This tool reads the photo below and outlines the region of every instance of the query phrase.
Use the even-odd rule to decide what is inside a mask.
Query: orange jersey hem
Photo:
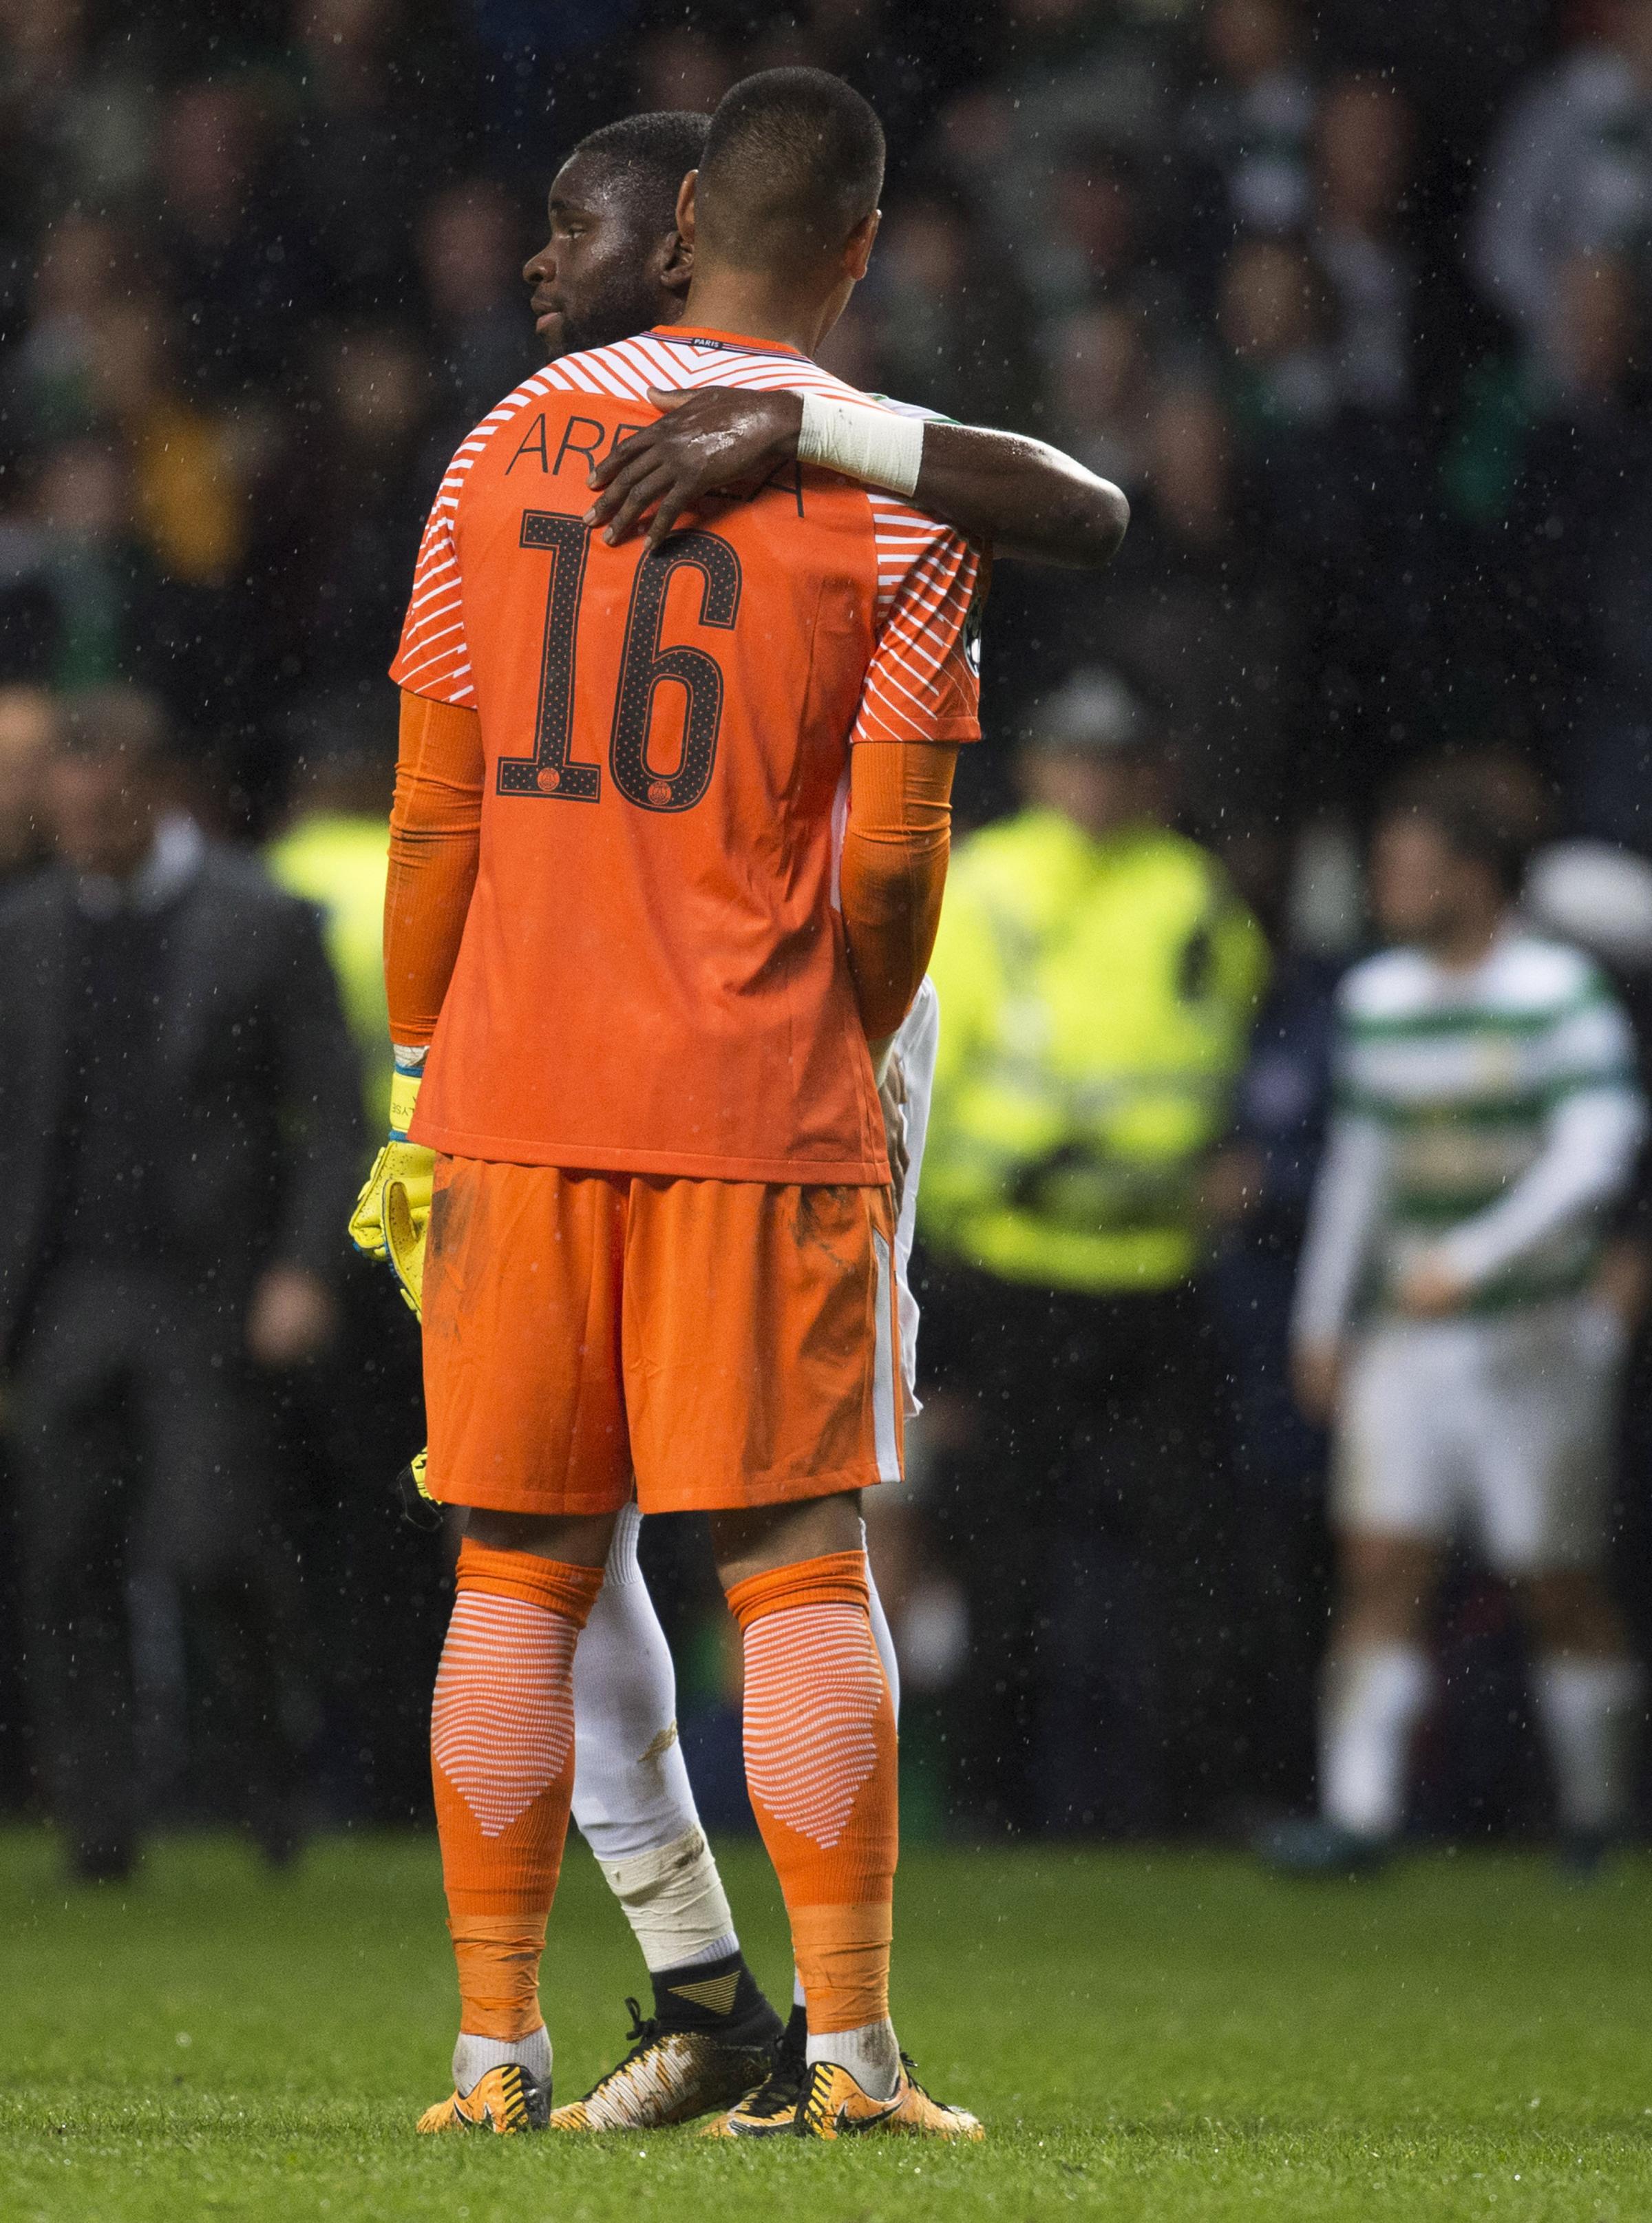
[[[872,743],[883,745],[905,742],[953,742],[962,744],[980,741],[983,737],[979,718],[961,715],[931,719],[922,733],[851,736],[851,747],[857,748]]]
[[[387,668],[386,673],[401,694],[411,695],[447,708],[464,708],[475,715],[474,702],[455,703],[449,695],[440,690],[443,683],[438,680],[424,686],[411,684],[397,677],[393,668]]]
[[[886,1159],[864,1156],[855,1159],[744,1158],[623,1148],[606,1149],[584,1143],[566,1145],[518,1137],[476,1134],[441,1124],[417,1112],[410,1129],[410,1140],[450,1156],[527,1166],[544,1166],[566,1171],[693,1178],[780,1186],[886,1187],[892,1180]]]

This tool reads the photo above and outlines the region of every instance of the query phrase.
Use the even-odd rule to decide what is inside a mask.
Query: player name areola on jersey
[[[484,756],[479,879],[420,1097],[418,1137],[458,1156],[732,1180],[880,1182],[888,1177],[879,1115],[834,909],[835,853],[851,748],[865,741],[969,741],[979,736],[975,610],[981,558],[964,537],[898,498],[810,466],[788,467],[752,498],[718,498],[651,555],[638,538],[613,548],[584,523],[591,463],[655,414],[649,387],[792,388],[867,400],[792,350],[669,328],[554,362],[522,384],[462,442],[431,508],[393,677],[405,688],[479,713]]]

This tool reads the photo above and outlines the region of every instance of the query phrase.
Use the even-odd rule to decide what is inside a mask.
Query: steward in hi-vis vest
[[[931,1244],[1007,1280],[1094,1293],[1161,1290],[1187,1279],[1197,1261],[1197,1182],[1206,1156],[1221,1141],[1268,963],[1262,934],[1215,859],[1197,845],[1133,810],[1119,823],[1094,831],[1058,804],[1051,785],[1069,779],[1138,782],[1135,713],[1115,682],[1084,674],[1052,702],[1033,759],[1038,800],[1017,816],[982,831],[955,851],[945,910],[932,965],[944,1018],[920,1214]]]

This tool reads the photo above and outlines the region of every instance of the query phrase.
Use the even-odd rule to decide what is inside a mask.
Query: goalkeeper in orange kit
[[[656,1999],[663,1990],[667,2002],[675,1998],[687,1998],[690,1991],[702,1994],[710,2013],[721,2002],[724,1989],[729,1990],[729,2005],[732,2005],[743,1982],[749,1987],[750,1980],[744,1973],[714,1872],[692,1817],[693,1808],[685,1797],[677,1807],[677,1815],[688,1817],[690,1827],[665,1845],[650,1845],[640,1858],[628,1864],[622,1861],[605,1861],[605,1868],[619,1888],[647,1951],[649,1945],[647,1910],[652,1902],[658,1918],[657,1929],[662,1937],[681,1940],[694,1931],[689,1915],[698,1911],[700,1932],[703,1933],[708,1923],[721,1922],[720,1930],[709,1936],[700,1936],[701,1947],[723,1945],[728,1949],[707,1961],[687,1960],[675,1968],[656,1968]],[[422,800],[417,810],[399,812],[402,822],[400,834],[404,866],[411,839],[417,834],[426,845],[421,852],[426,878],[432,877],[428,868],[435,862],[435,878],[439,879],[444,868],[438,860],[443,849],[453,852],[447,864],[462,858],[468,842],[470,853],[468,867],[462,860],[455,873],[450,872],[444,885],[444,900],[430,903],[431,890],[426,889],[424,915],[438,921],[437,942],[441,942],[444,930],[449,935],[444,963],[450,973],[453,959],[453,943],[469,909],[472,887],[474,884],[477,800],[468,768],[474,746],[467,726],[459,726],[445,734],[440,729],[440,720],[434,708],[413,704],[409,707],[408,749],[405,756],[405,769],[409,772],[408,788],[422,790]],[[645,2074],[639,2075],[638,2061],[625,2065],[626,2073],[606,2095],[600,2088],[584,2106],[584,2121],[588,2124],[594,2114],[600,2121],[604,2098],[621,2103],[632,2112],[619,2113],[616,2123],[644,2119],[671,2119],[671,2115],[658,2110],[682,2102],[682,2112],[696,2112],[692,2101],[698,2097],[701,2106],[711,2102],[700,2095],[707,2088],[703,2082],[694,2087],[693,2079],[674,2078],[665,2072],[674,2065],[680,2066],[684,2054],[693,2055],[696,2048],[685,2043],[690,2036],[704,2037],[697,2051],[702,2057],[715,2055],[720,2043],[738,2035],[738,2028],[729,2028],[725,2016],[724,2028],[714,2033],[664,2031],[655,2035],[638,2049]],[[393,1143],[383,1172],[391,1177],[381,1181],[387,1225],[385,1231],[392,1254],[400,1259],[405,1281],[417,1281],[416,1250],[424,1201],[418,1184],[428,1178],[429,1159],[418,1156],[417,1146]],[[1061,530],[1060,499],[1063,488],[1071,502],[1083,491],[1085,476],[1058,458],[1046,462],[1040,451],[1031,450],[1031,444],[1002,441],[1001,445],[1016,452],[1004,460],[1025,479],[1029,470],[1045,472],[1046,482],[1056,482],[1048,503],[1051,513],[1045,528],[1052,537]],[[430,629],[427,618],[422,632],[410,617],[410,646],[416,662],[409,668],[405,650],[403,675],[411,692],[417,693],[420,683],[430,686],[433,671],[437,684],[449,686],[456,670],[450,641],[444,649],[442,636],[446,628]],[[562,422],[563,452],[556,456],[556,470],[542,469],[552,462],[551,452],[537,437],[529,442],[524,435],[535,430],[531,425],[524,429],[524,442],[506,441],[511,455],[504,472],[505,476],[540,466],[542,476],[562,476],[561,467],[568,459],[568,450],[583,455],[593,428],[593,420],[588,417]],[[542,748],[531,762],[535,793],[542,797],[555,797],[570,770],[576,785],[581,784],[580,775],[600,768],[581,759],[582,752],[568,749],[564,741],[563,753],[559,759],[554,746],[548,753]],[[450,557],[439,535],[434,545],[427,544],[423,595],[416,589],[415,611],[432,611],[439,617],[451,616],[449,606],[443,601],[442,583]],[[744,434],[771,440],[776,437],[772,422],[767,426],[751,416],[754,403],[760,408],[774,404],[796,404],[797,395],[790,387],[779,386],[758,394],[743,394],[737,398],[740,407],[749,412]],[[876,1008],[879,985],[885,986],[902,1000],[910,991],[910,981],[901,979],[899,971],[875,955],[864,970],[876,975],[881,965],[886,976],[883,985],[875,979],[861,981],[863,1009],[870,1003]],[[851,891],[855,877],[856,858],[864,855],[867,841],[865,823],[857,829],[851,812],[850,841],[845,854],[844,866],[845,918],[852,918]],[[760,1648],[766,1640],[761,1634],[767,1622],[784,1620],[784,1596],[779,1606],[770,1605],[767,1590],[760,1585],[757,1601],[759,1609],[752,1614],[753,1635],[751,1640]],[[885,1395],[880,1417],[874,1419],[874,1439],[871,1449],[875,1463],[881,1465],[889,1448],[887,1445],[881,1449],[875,1439],[880,1425],[888,1435],[897,1436],[899,1421],[892,1396]],[[932,858],[937,852],[944,858],[945,803],[929,807],[931,815],[919,847],[927,842]],[[459,703],[458,715],[474,727],[474,714],[462,707],[466,692],[473,701],[477,690],[469,670],[457,675],[462,685],[436,699]],[[882,2119],[894,2120],[913,2113],[920,2098],[914,2088],[902,2101],[891,2106],[872,2096],[872,2113]],[[904,520],[895,514],[902,506],[889,502],[891,545],[902,533],[911,538],[920,529],[913,522],[916,513],[908,512]],[[628,799],[646,809],[654,787],[671,787],[670,778],[632,782],[641,788],[641,796],[633,795],[630,788],[621,790]],[[603,1592],[605,1599],[632,1590],[645,1606],[646,1596],[638,1584],[615,1580],[616,1569],[611,1559],[609,1581]],[[925,589],[921,595],[926,626],[914,637],[919,639],[939,608],[944,617],[945,596],[939,601]],[[522,1452],[520,1444],[501,1445],[496,1442],[489,1449],[494,1466]],[[582,1594],[559,1598],[563,1618],[577,1619]],[[681,423],[687,432],[698,404],[693,403],[677,417],[665,421],[674,434]],[[989,498],[992,488],[991,474],[977,470],[971,477],[983,499]],[[990,443],[1000,436],[967,434],[963,428],[939,428],[949,438],[956,433],[961,439]],[[635,1879],[638,1887],[627,1898],[623,1880],[627,1867],[651,1871]],[[669,1228],[668,1250],[684,1256],[682,1228]],[[582,1710],[580,1723],[581,1774],[583,1775],[587,1741]],[[896,1334],[891,1319],[887,1342],[888,1358],[883,1370],[888,1376]],[[868,1949],[876,1962],[882,1949],[874,1936],[869,1948],[864,1943],[854,1948],[864,1958]],[[845,1578],[851,1591],[864,1582],[864,1568],[858,1567]],[[643,1760],[631,1760],[627,1754],[621,1772],[635,1776],[644,1766]],[[669,1852],[674,1854],[677,1873],[673,1874],[667,1861],[650,1860],[650,1855]],[[819,2083],[820,2079],[802,2076],[800,2064],[791,2071],[794,2088],[800,2082]],[[1100,490],[1114,517],[1117,515],[1116,499],[1108,488]],[[700,412],[702,421],[719,406],[717,395],[702,396],[711,409]],[[434,1007],[439,1007],[447,987],[446,979],[441,979],[433,998]],[[803,1863],[817,1869],[832,1867],[833,1861],[813,1857]],[[553,1403],[566,1392],[567,1384],[552,1384],[548,1391]],[[758,2114],[745,2127],[772,2127],[770,2119]],[[667,1740],[666,1754],[655,1754],[657,1762],[669,1755],[680,1772],[681,1763]],[[876,1244],[881,1239],[887,1261],[888,1230],[879,1237],[874,1229],[874,1260],[877,1256]],[[462,594],[458,599],[462,620],[468,614],[468,595]],[[576,1776],[573,1789],[576,1812],[581,1805],[581,1779]],[[704,1291],[696,1284],[689,1292],[697,1307],[703,1300]],[[689,344],[699,350],[707,347],[710,336],[702,334]],[[876,1380],[878,1362],[874,1355],[873,1405],[877,1406],[879,1394]],[[506,2038],[496,2042],[508,2050],[513,2043],[520,2052],[524,2041]],[[844,1601],[850,1609],[851,1622],[855,1611],[864,1613],[852,1596]],[[858,1536],[851,1541],[847,1557],[858,1560]],[[653,2114],[640,2118],[635,2111],[638,2104],[656,2109]],[[810,1915],[809,1903],[800,1900],[794,1915]],[[739,2046],[723,2044],[722,2050],[730,2056],[730,2069]],[[891,821],[900,820],[903,798],[897,797]],[[651,745],[646,742],[640,753],[645,767],[651,753]],[[444,1490],[439,1468],[435,1479],[441,1494],[452,1495],[451,1487]],[[813,1882],[801,1886],[805,1891],[822,1888],[818,1872]],[[397,992],[393,968],[396,935],[393,930],[393,999]],[[531,2062],[510,2064],[525,2069],[530,2081],[534,2077]],[[399,1025],[396,1032],[418,1035],[419,1028]],[[513,1149],[519,1148],[524,1137],[504,1137]],[[711,1256],[714,1260],[722,1249],[720,1240],[713,1244]],[[656,124],[670,123],[674,119],[638,119],[644,123]],[[726,339],[712,343],[738,354]],[[580,2113],[580,2102],[575,2108],[559,2111],[564,2117]],[[632,1228],[627,1213],[626,1245],[629,1250]],[[777,1829],[786,1825],[771,1811],[770,1819]],[[485,1195],[487,1186],[499,1186],[475,1184],[475,1195]],[[828,1898],[814,1904],[829,1906],[842,1904]],[[575,1706],[581,1706],[578,1694],[581,1678],[575,1677]],[[562,185],[576,165],[570,162],[558,185]],[[874,742],[875,753],[889,746],[880,739]],[[634,1536],[630,1544],[630,1565],[634,1569]],[[594,1835],[600,1831],[601,1817],[594,1817]],[[795,2109],[785,2114],[786,2121],[795,2124]],[[587,1655],[586,1647],[581,1645],[580,1657],[582,1667]],[[563,530],[559,525],[539,529],[553,532]],[[454,758],[447,756],[447,744],[455,744]],[[487,2080],[485,2075],[473,2084],[473,2091]],[[560,268],[553,284],[565,282]],[[750,375],[744,364],[738,366],[741,377]],[[852,929],[850,939],[850,954],[855,954]],[[820,2037],[830,2040],[835,2033],[821,2031]],[[672,2090],[674,2082],[680,2088],[686,2083],[694,2088]],[[755,2039],[759,2034],[754,2023],[750,2033]],[[920,812],[925,807],[921,797],[915,799]],[[474,1199],[468,1199],[466,1206],[468,1212],[474,1208]],[[663,1500],[656,1492],[655,1502],[671,1502],[669,1496]],[[811,1483],[820,1479],[818,1474],[805,1477]],[[783,436],[785,426],[783,416],[780,419],[780,431]],[[507,1317],[513,1308],[509,1303],[503,1308]],[[467,1948],[462,1942],[462,1969]],[[553,223],[556,216],[556,202],[553,196]],[[661,1977],[671,1977],[676,1981],[662,1984]],[[421,697],[421,703],[429,706],[431,697]],[[904,872],[909,869],[910,859],[900,867]],[[440,1780],[441,1755],[438,1750],[438,1784]],[[836,2050],[841,2052],[851,2049],[840,2044]],[[518,777],[515,765],[511,767],[511,777]],[[816,1600],[815,1604],[832,1603],[832,1600]],[[937,809],[940,839],[937,844]],[[828,2056],[817,2047],[820,2061]],[[898,850],[901,844],[899,837],[892,846]],[[937,545],[932,540],[924,543],[927,549]],[[512,1559],[521,1555],[512,1552],[506,1554]],[[393,914],[397,900],[393,886]],[[857,759],[856,769],[857,781],[861,765]],[[832,1921],[840,1925],[842,1918],[835,1915]],[[424,814],[417,827],[411,822]],[[686,2041],[674,2046],[669,2041],[675,2039]],[[675,797],[667,796],[668,805],[675,802]],[[810,1923],[803,1921],[800,1925],[807,1930]],[[516,1599],[512,1603],[527,1603],[532,1601]],[[469,1940],[470,1949],[474,1950],[475,1940]],[[920,972],[922,954],[916,959]],[[886,1382],[886,1390],[892,1388],[892,1379]],[[933,533],[928,520],[922,523]],[[663,1328],[669,1338],[669,1320]],[[693,1230],[686,1231],[692,1244]],[[435,969],[439,975],[443,968],[439,963]],[[634,1527],[634,1515],[626,1517]],[[1089,487],[1096,488],[1098,482],[1088,482]],[[828,2005],[826,2011],[830,2015],[834,2010]],[[410,1072],[405,1078],[410,1081],[414,1075]],[[475,1534],[476,1524],[473,1521],[472,1533]],[[904,683],[897,676],[896,687]],[[968,604],[966,596],[964,607],[966,615]],[[455,1689],[464,1687],[455,1680]],[[460,659],[469,664],[468,656]],[[844,2012],[840,2002],[836,2012]],[[785,1797],[784,1785],[778,1795]],[[828,1881],[827,1890],[836,1887]],[[872,1023],[881,1023],[876,1015]],[[557,559],[562,550],[557,543]],[[656,1954],[650,1952],[651,1964]],[[852,2075],[852,2063],[846,2071]],[[455,1935],[461,1926],[455,1922]],[[472,1502],[481,1502],[474,1495]],[[570,795],[569,799],[584,799]]]

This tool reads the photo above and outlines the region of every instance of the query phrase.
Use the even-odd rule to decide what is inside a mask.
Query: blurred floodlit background
[[[1286,0],[821,0],[791,9],[628,0],[257,0],[236,8],[9,0],[0,5],[0,874],[14,901],[43,872],[118,879],[131,862],[76,847],[75,817],[112,807],[51,771],[60,701],[135,685],[160,730],[143,776],[181,872],[192,837],[235,852],[222,917],[166,992],[241,1014],[187,1070],[148,1036],[114,1044],[93,974],[55,986],[64,1036],[10,1036],[7,1348],[12,1438],[0,1500],[0,1799],[58,1813],[92,1869],[149,1825],[237,1819],[279,1859],[307,1828],[424,1816],[427,1693],[444,1612],[445,1541],[399,1519],[392,1479],[423,1436],[412,1332],[386,1283],[343,1250],[342,1217],[383,1105],[385,1044],[375,950],[395,707],[386,677],[424,508],[455,441],[535,361],[519,266],[541,239],[547,181],[579,135],[632,108],[707,107],[747,70],[801,60],[843,72],[879,105],[893,157],[874,269],[829,345],[845,376],[963,418],[1041,433],[1125,487],[1135,521],[1105,577],[998,566],[985,632],[986,741],[960,769],[959,834],[1085,811],[1037,743],[1075,673],[1111,683],[1140,721],[1130,810],[1195,891],[1185,931],[1132,939],[1076,1021],[1120,1090],[1153,1067],[1182,1125],[1138,1250],[1078,1273],[1031,1254],[998,1283],[971,1243],[941,1123],[916,1280],[927,1311],[910,1483],[873,1510],[874,1548],[905,1664],[908,1829],[1230,1833],[1314,1800],[1315,1694],[1329,1599],[1323,1441],[1290,1399],[1285,1326],[1322,1136],[1335,981],[1370,947],[1366,839],[1394,779],[1437,760],[1469,768],[1536,855],[1544,916],[1602,959],[1637,1017],[1652,986],[1652,430],[1645,356],[1652,207],[1652,5],[1646,0],[1346,0],[1311,9]],[[1412,1824],[1462,1836],[1541,1829],[1551,1811],[1509,1595],[1470,1554],[1448,1566]],[[713,1825],[742,1822],[733,1656],[699,1538],[658,1521],[645,1547],[679,1659],[685,1741]],[[1652,1640],[1647,1482],[1652,1390],[1636,1332],[1615,1472],[1609,1571],[1636,1653]],[[256,1174],[257,1209],[210,1232],[171,1088],[212,1090]],[[1013,1174],[1057,1223],[1120,1169],[1099,1149]],[[124,1150],[161,1174],[89,1241],[76,1212]],[[82,1109],[72,1169],[33,1149],[50,1061]],[[328,988],[300,914],[251,891],[258,865],[324,914]],[[265,916],[269,968],[236,971],[223,951]],[[113,928],[97,963],[143,965],[144,931]],[[1632,1283],[1639,1220],[1626,1193],[1612,1225]],[[136,1295],[121,1245],[165,1254]],[[1066,1300],[1069,1364],[1034,1293]]]

